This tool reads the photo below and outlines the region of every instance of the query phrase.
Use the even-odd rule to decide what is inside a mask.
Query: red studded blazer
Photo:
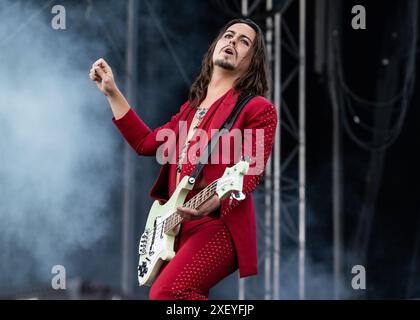
[[[263,174],[265,166],[272,149],[277,123],[276,109],[271,102],[260,96],[256,96],[249,101],[236,120],[230,132],[244,132],[241,148],[243,153],[252,158],[249,173],[244,178],[243,191],[247,197],[241,201],[227,198],[221,201],[219,216],[230,232],[235,246],[239,267],[240,277],[244,277],[257,274],[257,247],[255,210],[252,195]],[[166,124],[152,131],[138,116],[132,108],[120,119],[111,118],[113,122],[136,153],[140,155],[155,156],[160,146],[168,140],[164,141],[159,137],[159,133],[164,129],[172,130],[176,138],[176,150],[182,149],[183,143],[181,136],[180,123],[184,122],[189,126],[192,120],[191,114],[195,112],[186,101],[181,107],[180,111]],[[228,117],[236,104],[239,94],[236,90],[231,89],[216,101],[210,108],[200,123],[199,128],[206,132],[209,140],[215,129],[219,129]],[[232,143],[229,147],[230,153],[223,152],[221,145],[218,162],[210,159],[209,163],[204,166],[199,178],[204,179],[205,186],[222,176],[226,167],[234,165],[240,156],[235,150],[237,144]],[[163,163],[158,177],[150,193],[155,200],[168,200],[175,188],[176,172],[176,163]],[[186,175],[190,175],[194,169],[200,155],[199,150],[191,157],[186,157],[181,167],[180,180]],[[175,152],[177,158],[180,152]],[[189,142],[194,140],[194,135]],[[191,143],[188,148],[192,147]]]

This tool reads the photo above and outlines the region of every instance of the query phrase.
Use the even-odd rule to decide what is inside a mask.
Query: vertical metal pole
[[[299,115],[299,299],[305,299],[305,268],[306,230],[305,212],[306,208],[305,203],[306,196],[305,195],[306,180],[305,171],[305,155],[306,151],[305,130],[305,94],[306,86],[305,88],[306,48],[306,40],[305,36],[306,18],[306,0],[300,0],[299,13],[299,31],[300,35],[299,40]]]
[[[333,243],[333,279],[334,299],[340,299],[340,285],[342,277],[341,259],[342,243],[342,216],[342,182],[341,169],[342,163],[341,154],[342,132],[340,117],[340,110],[337,91],[337,85],[334,73],[336,72],[336,65],[334,49],[336,39],[334,35],[336,33],[333,15],[338,14],[339,10],[329,2],[328,5],[328,20],[329,25],[328,30],[328,75],[330,80],[329,87],[332,109],[332,119],[333,123],[332,134],[332,193]]]
[[[342,228],[341,223],[341,133],[339,108],[336,101],[333,105],[333,164],[332,162],[333,170],[333,185],[332,183],[333,191],[333,261],[334,283],[334,299],[340,299],[340,285],[342,276],[341,273],[341,253],[342,247],[341,230]]]
[[[279,123],[275,138],[274,147],[274,220],[273,224],[274,228],[274,235],[273,272],[273,285],[274,299],[280,299],[280,226],[281,194],[281,186],[280,182],[281,162],[280,125],[280,120]],[[275,13],[275,47],[274,70],[274,103],[277,107],[278,117],[279,121],[281,118],[281,107],[280,109],[281,101],[281,17],[280,13]]]
[[[264,299],[271,300],[272,296],[271,266],[272,244],[272,235],[271,231],[272,225],[272,188],[271,184],[272,176],[272,172],[271,168],[272,164],[272,157],[270,157],[267,162],[265,173],[265,216],[264,214],[265,222],[265,244],[264,267]],[[273,57],[273,24],[272,17],[270,16],[266,18],[266,30],[267,28],[266,36],[267,50],[269,69],[271,73]],[[272,0],[266,0],[266,10],[271,12],[273,5]],[[272,100],[273,85],[271,82],[269,88],[268,98]]]
[[[244,17],[248,15],[248,0],[242,0],[241,3],[241,13],[243,17],[244,15]]]
[[[238,295],[239,300],[244,300],[245,298],[245,279],[242,278],[242,280],[240,277],[238,287]],[[241,7],[241,11],[243,17],[247,16],[248,12],[248,0],[242,0]]]
[[[133,154],[127,143],[124,146],[123,188],[123,197],[122,238],[122,265],[121,286],[124,293],[131,294],[133,286],[132,275],[136,273],[136,270],[133,270],[133,256],[135,253],[133,243],[134,202],[133,192],[135,188],[134,185],[134,167]],[[133,108],[136,104],[136,99],[137,81],[136,77],[137,65],[137,14],[138,0],[128,0],[127,11],[127,37],[126,60],[126,77],[125,81],[126,97],[129,103]]]

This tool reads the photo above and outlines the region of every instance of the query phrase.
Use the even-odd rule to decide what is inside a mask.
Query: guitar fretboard
[[[183,205],[185,207],[193,209],[196,209],[215,194],[216,189],[218,180],[215,180],[208,186],[202,190],[196,195]],[[165,219],[165,224],[164,231],[165,233],[171,230],[184,220],[176,212],[171,214],[168,218]]]

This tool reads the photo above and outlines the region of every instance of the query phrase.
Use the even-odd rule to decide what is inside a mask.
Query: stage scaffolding
[[[305,91],[306,47],[305,42],[306,0],[275,1],[271,0],[250,2],[246,0],[241,0],[242,16],[252,18],[263,10],[266,12],[265,24],[266,41],[271,82],[268,97],[273,102],[277,109],[279,119],[279,126],[277,130],[273,152],[267,164],[263,186],[265,209],[263,213],[257,213],[258,234],[264,238],[258,238],[259,246],[264,248],[259,257],[259,269],[264,271],[264,296],[258,296],[261,291],[258,285],[247,285],[253,280],[239,279],[238,299],[281,299],[281,275],[289,274],[289,269],[297,263],[281,263],[281,257],[290,262],[297,257],[298,261],[297,279],[299,299],[305,299],[305,253],[306,247],[305,238],[305,192],[306,188],[305,169]],[[293,242],[295,250],[282,254],[282,240],[286,238]],[[293,144],[291,151],[286,154],[282,154],[282,142],[287,137],[289,145]],[[298,103],[298,112],[292,112],[288,105],[286,96]],[[298,37],[297,41],[290,30],[289,24],[298,21]],[[297,18],[295,12],[289,12],[292,5],[298,5]],[[287,69],[283,68],[284,64],[288,65]],[[294,81],[297,85],[291,86]]]

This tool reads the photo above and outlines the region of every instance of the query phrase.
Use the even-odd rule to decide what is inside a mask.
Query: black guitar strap
[[[238,100],[232,112],[221,128],[221,129],[216,132],[213,136],[210,141],[207,145],[204,152],[200,157],[199,161],[188,180],[190,184],[194,184],[196,179],[200,173],[204,165],[207,161],[211,153],[216,145],[218,140],[220,136],[229,131],[243,108],[255,95],[253,94],[249,94],[244,96],[239,96]]]

